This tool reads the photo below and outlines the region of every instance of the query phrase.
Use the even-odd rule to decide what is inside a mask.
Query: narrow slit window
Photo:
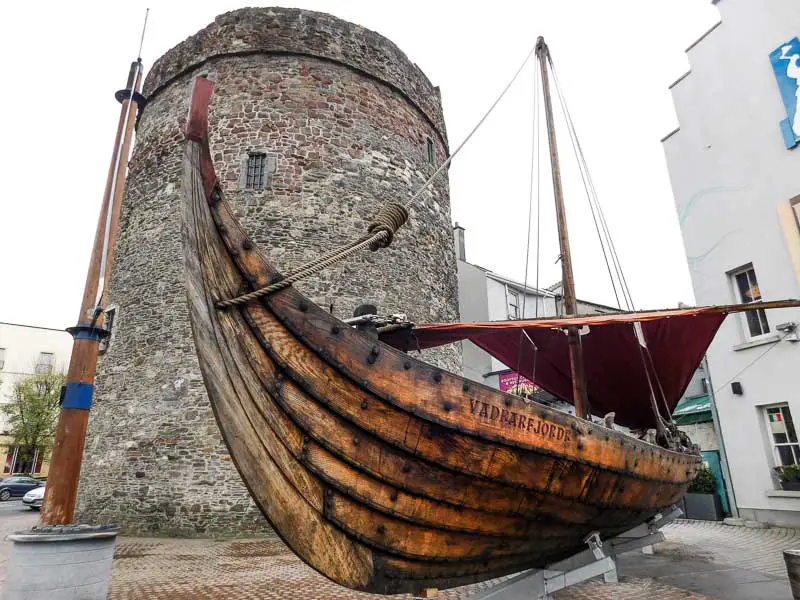
[[[432,138],[427,138],[427,159],[430,165],[434,165],[436,160],[435,150]]]
[[[104,327],[109,334],[101,340],[99,346],[99,351],[101,355],[107,352],[111,341],[111,334],[113,330],[115,317],[116,317],[116,308],[110,308],[105,311],[104,323]]]
[[[259,190],[264,188],[266,176],[266,168],[267,158],[265,153],[250,153],[248,157],[245,189]]]

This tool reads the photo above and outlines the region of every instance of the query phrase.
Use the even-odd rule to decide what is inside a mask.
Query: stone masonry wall
[[[191,535],[239,534],[266,530],[266,522],[249,498],[218,431],[199,372],[185,300],[180,225],[182,134],[192,78],[204,74],[218,84],[211,108],[212,153],[218,173],[234,210],[272,262],[286,271],[337,245],[361,235],[382,203],[407,199],[436,168],[427,161],[428,138],[434,142],[437,164],[448,155],[438,92],[392,43],[374,33],[325,15],[286,9],[245,9],[227,14],[165,55],[153,68],[145,86],[150,101],[139,123],[109,290],[109,302],[118,307],[111,344],[101,360],[79,493],[79,519],[88,522],[119,522],[127,532]],[[350,316],[354,307],[366,301],[378,305],[380,313],[403,312],[420,322],[457,320],[457,289],[447,181],[444,176],[425,194],[389,250],[358,255],[297,286],[340,318]],[[262,191],[241,190],[241,173],[249,151],[265,151],[277,167]],[[450,347],[423,356],[443,367],[460,372],[460,348]]]

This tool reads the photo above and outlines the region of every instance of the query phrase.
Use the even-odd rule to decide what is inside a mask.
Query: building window
[[[0,369],[1,371],[4,367],[6,350],[5,348],[0,348]]]
[[[752,266],[748,266],[741,270],[733,273],[732,276],[739,301],[744,304],[758,302],[762,300],[755,272]],[[744,313],[748,335],[748,337],[752,338],[768,334],[770,330],[764,309]]]
[[[266,176],[267,158],[266,153],[250,153],[247,160],[245,189],[256,190],[263,189],[265,182]]]
[[[54,353],[40,352],[35,369],[35,374],[47,374],[51,373],[53,368],[54,362]]]
[[[40,452],[38,448],[31,448],[23,446],[17,446],[8,448],[3,474],[40,474],[44,457],[44,453]]]
[[[800,463],[800,445],[798,441],[790,410],[787,404],[778,406],[766,408],[765,412],[776,465],[781,466],[791,465]]]
[[[427,138],[427,159],[429,164],[435,165],[436,159],[434,144],[432,138]]]
[[[509,290],[507,291],[508,297],[508,304],[509,318],[514,319],[520,318],[519,309],[519,294],[515,291]]]

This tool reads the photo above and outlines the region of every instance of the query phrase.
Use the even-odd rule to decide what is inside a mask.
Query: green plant
[[[60,372],[29,375],[15,382],[11,396],[4,403],[0,404],[0,410],[7,419],[8,434],[11,438],[11,445],[19,447],[19,461],[23,464],[31,465],[32,470],[36,450],[44,457],[53,446],[60,406],[60,393],[66,377]]]
[[[790,465],[774,467],[774,470],[778,478],[782,482],[789,482],[791,481],[800,482],[800,465],[794,464],[796,465]]]
[[[699,471],[695,479],[688,485],[688,493],[712,494],[716,492],[717,486],[717,481],[715,475],[707,466],[703,466]]]

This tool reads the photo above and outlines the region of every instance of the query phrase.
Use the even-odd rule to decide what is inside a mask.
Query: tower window
[[[247,160],[246,179],[245,189],[258,190],[262,189],[265,183],[266,175],[267,158],[266,153],[250,153]]]
[[[436,161],[435,151],[433,142],[431,138],[427,138],[427,159],[430,165],[434,165]]]

